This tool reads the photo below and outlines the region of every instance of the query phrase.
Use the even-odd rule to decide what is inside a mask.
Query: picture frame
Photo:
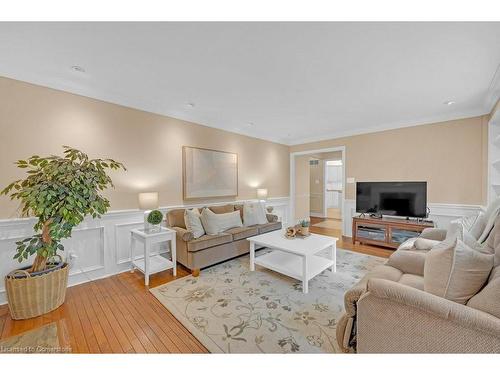
[[[187,146],[183,146],[183,199],[187,200],[209,198],[236,197],[238,194],[238,154],[230,152],[198,147]]]

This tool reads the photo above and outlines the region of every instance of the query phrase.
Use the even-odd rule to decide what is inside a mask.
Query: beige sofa
[[[184,218],[184,213],[185,209],[175,209],[168,212],[166,216],[166,225],[177,232],[177,261],[192,271],[196,276],[200,269],[238,256],[249,252],[249,242],[246,238],[271,231],[282,229],[282,225],[277,216],[271,214],[267,214],[268,223],[258,225],[233,228],[217,235],[204,235],[194,240],[193,234],[186,229]],[[239,210],[243,222],[243,205],[234,205],[230,204],[221,206],[213,206],[207,207],[216,214],[232,212],[236,210]]]
[[[415,247],[398,249],[387,262],[371,271],[356,285],[345,294],[345,313],[337,324],[337,341],[342,350],[346,352],[373,353],[500,353],[500,219],[496,220],[494,227],[485,243],[485,250],[494,255],[494,266],[487,282],[478,293],[464,305],[442,298],[424,291],[424,266],[426,254],[430,250],[419,250]],[[445,239],[446,231],[438,229],[426,229],[419,238],[441,241]]]

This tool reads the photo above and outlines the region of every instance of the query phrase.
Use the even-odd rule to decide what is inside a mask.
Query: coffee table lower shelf
[[[333,260],[314,255],[307,258],[307,263],[306,276],[304,281],[304,269],[303,267],[304,257],[277,250],[272,250],[272,251],[263,255],[256,257],[254,261],[255,264],[285,275],[303,282],[307,282],[325,270],[334,266],[335,262]]]

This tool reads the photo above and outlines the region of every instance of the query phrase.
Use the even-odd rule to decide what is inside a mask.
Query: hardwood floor
[[[0,306],[0,340],[55,322],[63,323],[66,328],[69,341],[73,353],[208,353],[205,347],[162,305],[155,298],[144,286],[142,274],[136,270],[135,274],[128,272],[68,288],[66,302],[58,309],[48,314],[32,319],[16,321],[11,319],[6,305]],[[393,250],[361,245],[353,245],[348,237],[343,239],[339,230],[311,226],[311,232],[342,238],[338,243],[338,247],[371,255],[388,257]],[[170,270],[151,276],[150,286],[155,287],[175,279]],[[177,279],[188,275],[190,271],[178,265]],[[325,219],[311,218],[312,225]]]
[[[68,288],[66,302],[57,310],[37,318],[17,321],[11,319],[6,305],[0,307],[0,339],[17,335],[52,322],[64,321],[73,353],[204,353],[208,352],[166,308],[144,287],[142,274],[136,270],[134,274],[127,272],[121,274]],[[151,276],[151,287],[163,284],[174,279],[171,270]],[[184,267],[178,266],[178,278],[190,274]]]

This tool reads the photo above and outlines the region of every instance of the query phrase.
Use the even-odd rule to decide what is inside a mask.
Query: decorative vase
[[[309,227],[301,227],[300,229],[300,233],[304,236],[308,236],[309,234]]]

